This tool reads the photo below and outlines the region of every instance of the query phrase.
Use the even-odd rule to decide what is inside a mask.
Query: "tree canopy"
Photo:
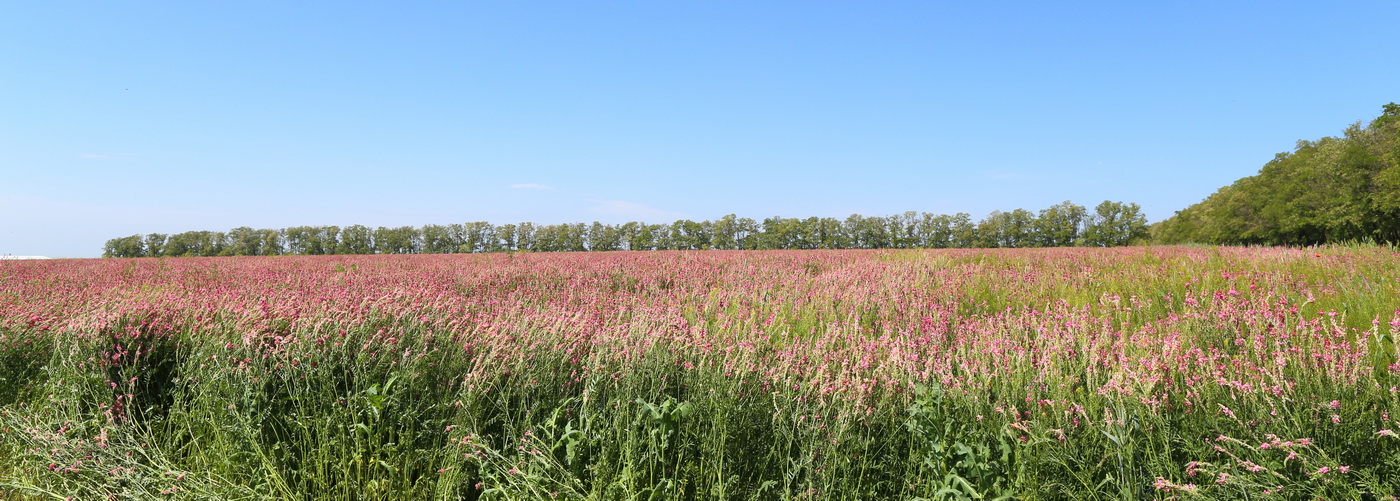
[[[263,256],[272,255],[464,253],[517,251],[701,250],[895,248],[1114,246],[1145,242],[1149,229],[1137,203],[1104,201],[1091,212],[1067,200],[1036,213],[1021,208],[1008,212],[995,211],[976,223],[966,212],[950,215],[910,212],[884,217],[853,214],[843,220],[830,217],[752,219],[731,214],[712,221],[679,220],[669,223],[629,222],[615,226],[598,222],[540,225],[528,222],[496,225],[484,221],[419,227],[299,226],[280,229],[235,228],[226,232],[191,231],[170,235],[156,233],[115,238],[105,242],[103,257]]]
[[[1189,243],[1289,245],[1307,245],[1347,240],[1400,241],[1400,105],[1389,103],[1383,107],[1382,115],[1364,126],[1359,122],[1347,128],[1342,137],[1327,137],[1314,141],[1298,141],[1294,152],[1279,153],[1255,175],[1241,179],[1152,227],[1153,241],[1164,243]]]

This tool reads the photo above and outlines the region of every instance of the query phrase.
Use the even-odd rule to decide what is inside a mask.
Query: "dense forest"
[[[1391,103],[1384,106],[1382,115],[1363,127],[1360,121],[1347,128],[1343,137],[1326,137],[1316,141],[1299,141],[1293,153],[1280,153],[1254,176],[1243,178],[1152,227],[1153,241],[1161,243],[1187,243],[1289,245],[1304,245],[1353,240],[1400,242],[1400,105]]]
[[[1013,247],[1116,246],[1144,242],[1149,228],[1138,204],[1104,201],[1092,210],[1066,201],[1034,213],[1024,209],[993,212],[978,222],[965,213],[948,215],[912,212],[886,217],[849,216],[843,220],[829,217],[790,218],[772,217],[760,221],[728,215],[713,221],[679,220],[665,225],[633,222],[617,225],[594,223],[539,225],[528,223],[494,225],[486,222],[411,227],[303,226],[278,229],[235,228],[226,232],[192,231],[175,234],[138,234],[106,241],[103,257],[255,256],[278,255],[458,253],[521,251],[695,250],[714,249],[970,248]]]

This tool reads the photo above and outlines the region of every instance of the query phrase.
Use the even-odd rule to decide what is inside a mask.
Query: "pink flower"
[[[1188,476],[1193,476],[1197,475],[1199,467],[1203,465],[1201,463],[1193,461],[1186,464],[1186,471]]]

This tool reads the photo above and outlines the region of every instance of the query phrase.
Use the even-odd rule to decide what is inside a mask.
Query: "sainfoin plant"
[[[1181,247],[1086,249],[626,252],[538,254],[335,256],[17,261],[0,263],[0,499],[1233,499],[1389,499],[1400,484],[1400,350],[1400,255],[1386,246],[1336,246],[1308,249]]]

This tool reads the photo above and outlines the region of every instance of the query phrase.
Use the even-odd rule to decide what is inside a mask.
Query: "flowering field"
[[[0,499],[942,499],[1391,498],[1400,487],[1400,375],[1395,338],[1400,332],[1400,255],[1392,247],[1354,246],[1301,249],[1200,247],[998,250],[616,252],[602,253],[271,257],[11,261],[0,263]]]

